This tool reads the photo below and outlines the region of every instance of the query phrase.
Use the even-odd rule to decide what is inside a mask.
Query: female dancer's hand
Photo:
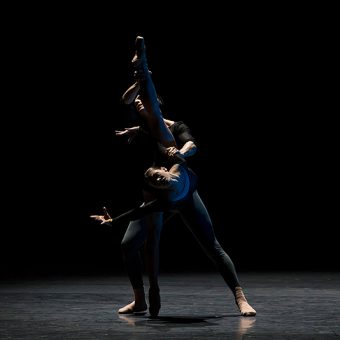
[[[89,217],[93,218],[93,219],[101,222],[101,224],[112,225],[112,219],[107,210],[105,207],[103,207],[104,215],[92,215]]]

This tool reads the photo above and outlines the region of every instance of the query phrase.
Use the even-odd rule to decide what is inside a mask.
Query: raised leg
[[[139,36],[138,36],[135,43],[136,47],[136,51],[132,61],[133,66],[135,70],[135,74],[138,80],[140,87],[140,95],[136,97],[135,103],[137,110],[145,121],[152,135],[165,147],[176,146],[176,142],[171,132],[166,124],[165,124],[158,99],[157,94],[151,75],[148,68],[144,38]]]

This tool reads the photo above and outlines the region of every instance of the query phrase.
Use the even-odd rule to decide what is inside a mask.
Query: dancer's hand
[[[179,150],[175,147],[170,147],[166,148],[166,154],[171,161],[174,162],[180,163],[185,162],[184,155],[183,156],[180,150]]]
[[[134,137],[135,137],[139,130],[139,126],[134,126],[136,127],[124,128],[124,130],[115,130],[115,135],[118,136],[127,136],[128,138],[128,143],[131,143]]]
[[[175,155],[180,155],[180,151],[175,147],[168,147],[167,149],[166,147],[166,152],[167,156],[171,157]]]
[[[112,219],[107,210],[105,207],[103,207],[104,215],[92,215],[89,217],[93,218],[93,219],[101,222],[101,224],[112,225]]]

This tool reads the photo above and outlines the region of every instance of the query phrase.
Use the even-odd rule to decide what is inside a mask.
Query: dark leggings
[[[159,252],[158,248],[160,235],[163,223],[163,213],[157,212],[134,221],[130,222],[122,241],[123,256],[125,261],[129,278],[134,289],[143,288],[142,265],[140,254],[140,249],[145,243],[146,251],[146,263],[148,270],[150,282],[150,286],[157,284]],[[204,251],[213,262],[227,284],[231,290],[240,285],[238,279],[233,262],[223,249],[216,238],[211,220],[207,210],[204,204],[196,191],[195,191],[190,199],[176,208],[184,222],[196,239]]]

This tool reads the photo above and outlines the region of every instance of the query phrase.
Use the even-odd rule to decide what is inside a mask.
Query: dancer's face
[[[144,109],[144,106],[141,99],[140,95],[138,95],[135,99],[135,106],[138,112],[139,112]]]
[[[140,95],[137,95],[137,96],[134,101],[135,105],[136,108],[138,112],[140,112],[145,109],[142,101]],[[157,97],[157,99],[159,106],[163,105],[163,102],[161,98],[159,97]]]
[[[167,168],[163,167],[150,167],[145,173],[145,181],[150,185],[155,188],[160,189],[166,189],[170,187],[172,177]]]

